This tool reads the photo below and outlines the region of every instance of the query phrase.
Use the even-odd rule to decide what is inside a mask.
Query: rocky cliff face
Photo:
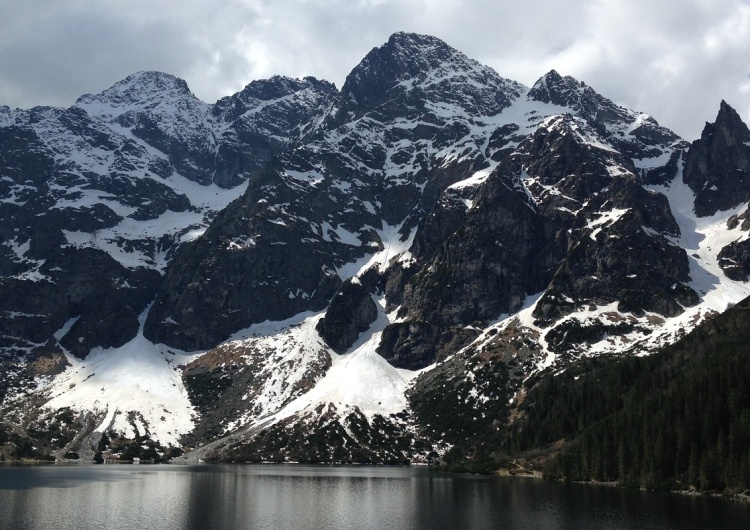
[[[512,121],[495,130],[487,146],[490,164],[464,218],[450,227],[452,231],[439,246],[434,244],[425,264],[404,289],[405,322],[394,324],[380,352],[399,366],[420,367],[439,360],[477,336],[467,326],[484,327],[499,315],[519,311],[530,294],[544,292],[533,315],[546,328],[584,304],[596,306],[617,302],[624,312],[654,311],[671,316],[680,311],[679,304],[694,305],[698,298],[690,288],[675,287],[675,282],[687,281],[688,260],[686,254],[664,238],[680,234],[665,197],[645,190],[646,182],[663,181],[672,173],[668,167],[684,146],[675,135],[659,127],[654,120],[621,108],[571,78],[561,78],[554,70],[538,81],[522,102],[510,108]],[[629,261],[627,257],[636,247],[652,254],[653,267],[642,268],[642,255]],[[492,144],[504,147],[489,152]]]
[[[324,102],[337,92],[334,86],[311,78],[296,80],[279,77],[253,83],[240,93],[209,105],[196,99],[183,80],[158,72],[141,72],[125,79],[100,94],[82,96],[71,108],[0,109],[0,155],[3,167],[0,210],[2,241],[0,248],[0,297],[5,343],[17,353],[31,353],[49,341],[82,358],[93,348],[121,347],[138,332],[138,316],[154,298],[174,249],[204,231],[207,224],[229,201],[241,193],[240,185],[274,155],[298,141],[326,108]]]
[[[710,315],[749,295],[748,200],[749,131],[728,104],[691,146],[648,116],[619,106],[581,82],[551,71],[530,88],[506,79],[433,37],[398,32],[354,67],[340,91],[324,80],[275,78],[255,82],[212,105],[197,100],[182,80],[155,71],[135,74],[100,94],[83,96],[69,109],[0,110],[0,311],[2,360],[8,371],[2,411],[19,423],[32,415],[43,423],[46,412],[21,395],[34,375],[65,372],[38,384],[33,403],[94,414],[79,422],[99,431],[120,432],[142,444],[144,434],[167,443],[205,444],[194,457],[286,460],[399,462],[445,452],[461,437],[496,437],[522,380],[547,368],[560,369],[579,356],[643,354],[670,343]],[[132,376],[125,364],[142,368],[148,376]],[[173,365],[186,364],[181,378]],[[313,451],[300,440],[315,440]]]
[[[735,111],[726,102],[722,101],[715,123],[707,123],[699,140],[693,142],[685,160],[684,180],[696,194],[695,213],[701,217],[714,215],[718,212],[740,208],[740,212],[728,219],[726,227],[731,234],[718,254],[719,264],[725,274],[735,280],[747,281],[750,270],[750,246],[747,235],[750,225],[747,220],[748,215],[744,205],[750,198],[748,190],[750,186],[750,130]]]
[[[283,320],[305,310],[323,310],[341,283],[349,277],[352,263],[372,253],[397,245],[404,246],[445,188],[486,164],[478,144],[491,126],[473,124],[474,116],[494,116],[518,96],[520,88],[432,37],[397,34],[384,46],[371,52],[352,72],[310,141],[280,155],[252,178],[244,196],[223,213],[201,239],[176,259],[146,324],[147,337],[185,349],[207,348],[227,338],[232,332],[268,319]],[[455,90],[457,84],[483,87],[466,93]]]
[[[750,200],[748,193],[750,178],[750,132],[737,113],[723,100],[716,120],[713,124],[707,123],[699,139],[692,143],[686,158],[684,172],[684,181],[696,193],[695,212],[699,217],[713,215],[718,211],[726,211]]]

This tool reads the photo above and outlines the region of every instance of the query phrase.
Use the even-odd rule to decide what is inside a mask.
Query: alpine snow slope
[[[689,144],[645,114],[622,108],[582,83],[552,70],[530,88],[506,79],[433,37],[397,32],[353,69],[341,90],[315,78],[261,80],[211,106],[196,100],[182,80],[160,73],[137,73],[98,95],[84,96],[70,109],[0,110],[0,233],[0,319],[2,331],[4,454],[34,456],[137,455],[133,447],[197,448],[186,457],[246,461],[385,462],[426,461],[469,439],[490,440],[509,423],[534,374],[556,373],[581,356],[644,355],[673,342],[706,319],[750,295],[750,173],[750,131],[726,102],[700,139]]]

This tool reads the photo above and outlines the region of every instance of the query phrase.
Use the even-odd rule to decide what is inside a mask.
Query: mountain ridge
[[[561,370],[579,356],[644,354],[670,343],[714,313],[749,295],[746,208],[745,181],[730,177],[746,166],[746,127],[723,101],[715,125],[708,124],[704,136],[690,145],[649,116],[620,107],[577,80],[551,71],[529,88],[504,78],[435,38],[398,32],[355,67],[341,89],[316,78],[259,80],[211,105],[196,100],[183,80],[158,72],[136,73],[98,95],[83,96],[69,109],[0,110],[2,172],[0,279],[3,363],[13,367],[2,408],[25,429],[47,429],[55,411],[30,413],[29,402],[76,411],[83,432],[121,433],[125,439],[185,447],[207,444],[195,457],[330,461],[423,461],[448,451],[471,429],[494,436],[482,418],[503,423],[506,402],[519,399],[520,381],[542,370]],[[178,392],[167,401],[149,402],[149,390],[119,364],[132,355]],[[289,441],[322,436],[314,454],[258,436],[265,432]],[[36,445],[59,456],[75,450],[94,455],[75,439],[57,448],[48,440]],[[727,184],[710,191],[705,167],[719,167]],[[702,216],[705,201],[718,208]]]

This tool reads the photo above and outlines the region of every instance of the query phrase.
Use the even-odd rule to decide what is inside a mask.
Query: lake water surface
[[[429,528],[482,529],[486,528],[533,529],[750,529],[750,505],[721,499],[627,490],[600,486],[555,483],[537,479],[445,474],[418,467],[328,466],[278,465],[254,466],[216,465],[176,466],[91,465],[87,466],[0,466],[0,529],[243,529],[410,529]]]

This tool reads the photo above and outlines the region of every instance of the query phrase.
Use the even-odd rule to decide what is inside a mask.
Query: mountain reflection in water
[[[332,466],[277,465],[257,466],[118,466],[0,466],[0,528],[29,529],[54,528],[58,530],[88,528],[232,529],[241,528],[266,529],[342,528],[377,529],[424,528],[635,529],[750,528],[750,505],[721,499],[573,484],[569,485],[535,479],[443,474],[419,467]]]

